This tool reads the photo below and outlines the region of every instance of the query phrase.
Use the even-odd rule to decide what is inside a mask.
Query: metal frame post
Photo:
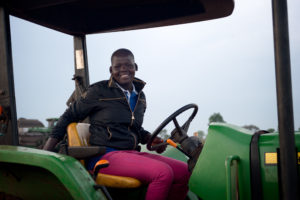
[[[87,56],[86,39],[85,35],[81,36],[74,36],[74,48],[75,68],[75,76],[78,76],[82,78],[82,87],[79,87],[77,83],[76,84],[75,99],[81,98],[80,97],[83,89],[86,89],[89,85],[89,74]]]
[[[17,121],[16,106],[15,97],[13,68],[12,55],[11,42],[10,27],[9,16],[4,7],[0,7],[0,106],[2,106],[5,112],[5,118],[7,118],[7,124],[0,123],[2,127],[6,125],[5,131],[0,138],[0,144],[13,145],[18,145],[18,130]]]
[[[273,31],[274,35],[275,57],[277,100],[278,118],[280,146],[280,159],[281,189],[281,195],[284,200],[296,200],[297,199],[297,164],[295,142],[294,127],[293,110],[292,91],[291,74],[290,59],[289,38],[288,23],[287,0],[272,0],[273,16]]]

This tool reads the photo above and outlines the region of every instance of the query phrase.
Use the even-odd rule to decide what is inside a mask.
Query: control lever
[[[181,148],[173,141],[171,139],[167,139],[167,143],[177,149],[183,153],[188,157],[190,158],[192,157],[188,154]]]

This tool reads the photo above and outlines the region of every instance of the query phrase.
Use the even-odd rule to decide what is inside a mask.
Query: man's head
[[[136,69],[137,71],[137,66],[134,61],[134,56],[130,50],[126,49],[118,49],[113,53],[111,57],[111,61],[110,72],[113,78],[125,89],[131,90],[132,88],[132,82],[134,78],[135,74]]]

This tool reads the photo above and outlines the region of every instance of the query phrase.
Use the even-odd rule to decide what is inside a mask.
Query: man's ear
[[[138,66],[135,62],[135,70],[138,71]]]
[[[112,67],[110,65],[109,70],[111,74],[112,72]]]

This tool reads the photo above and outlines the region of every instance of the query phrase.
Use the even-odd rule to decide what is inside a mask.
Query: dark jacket
[[[115,83],[115,81],[111,78],[110,80],[102,81],[92,84],[81,98],[70,106],[60,118],[57,124],[53,130],[50,137],[56,138],[60,140],[63,138],[66,132],[66,127],[72,122],[77,122],[84,119],[89,115],[90,123],[90,131],[91,135],[89,141],[91,145],[98,145],[112,147],[118,149],[137,149],[139,143],[146,143],[150,135],[151,134],[142,128],[143,119],[146,108],[146,101],[145,96],[142,90],[145,84],[144,82],[136,78],[134,79],[133,83],[138,93],[138,98],[136,106],[134,110],[131,109],[124,93]]]

